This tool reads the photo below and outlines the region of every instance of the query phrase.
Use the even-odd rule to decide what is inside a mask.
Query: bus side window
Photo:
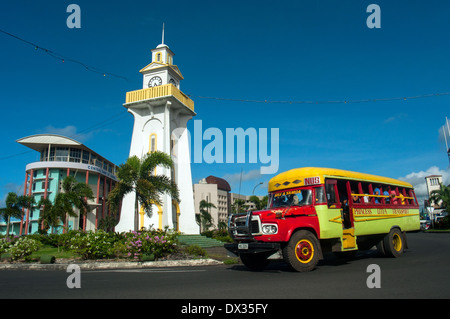
[[[335,184],[330,183],[326,183],[326,193],[328,205],[328,207],[333,208],[337,208],[338,201],[337,200],[335,189]]]
[[[413,198],[411,201],[414,206],[418,206],[415,195],[414,190],[410,189],[409,192],[409,196]]]
[[[370,197],[368,196],[370,191],[369,190],[369,184],[365,182],[361,183],[361,188],[360,192],[366,196],[362,197],[364,199],[360,202],[363,202],[365,204],[370,204]]]
[[[326,203],[327,201],[326,199],[324,190],[323,186],[319,187],[315,187],[314,189],[315,195],[315,204],[319,204]]]

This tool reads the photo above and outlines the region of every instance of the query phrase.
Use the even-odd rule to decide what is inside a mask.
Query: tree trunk
[[[9,234],[10,222],[10,216],[8,216],[7,222],[6,237],[7,238],[9,238]]]
[[[136,194],[135,203],[135,208],[134,225],[135,231],[138,231],[139,229],[139,218],[138,214],[139,216],[138,201],[137,196]]]

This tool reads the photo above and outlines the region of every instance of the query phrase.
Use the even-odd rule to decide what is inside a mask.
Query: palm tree
[[[439,205],[443,208],[447,210],[447,212],[449,211],[450,207],[450,186],[446,186],[442,184],[440,184],[440,189],[438,190],[433,190],[430,194],[429,200],[437,205]]]
[[[71,205],[65,208],[64,207],[64,202],[61,196],[58,194],[55,199],[54,203],[47,198],[42,198],[38,203],[38,207],[40,208],[40,212],[38,222],[41,226],[40,231],[46,234],[48,230],[51,226],[53,234],[54,229],[60,225],[64,220],[67,212],[71,216],[76,216]]]
[[[136,156],[129,157],[125,163],[119,166],[117,176],[119,180],[114,189],[109,194],[108,201],[112,210],[117,211],[122,200],[125,195],[131,193],[135,192],[135,208],[134,212],[135,230],[139,229],[139,205],[143,207],[147,216],[151,217],[152,213],[152,204],[163,205],[161,195],[166,194],[170,195],[174,200],[179,201],[179,193],[177,185],[168,177],[164,175],[156,175],[155,171],[157,167],[161,167],[169,169],[173,169],[173,162],[170,156],[163,152],[155,151],[145,155],[141,160]]]
[[[48,199],[41,199],[38,204],[41,210],[39,220],[45,233],[51,225],[53,230],[61,224],[65,225],[68,216],[74,217],[77,216],[74,207],[80,211],[80,218],[85,215],[89,208],[87,201],[87,199],[92,199],[94,198],[92,189],[86,184],[78,181],[73,176],[68,176],[63,180],[62,187],[62,192],[58,193],[53,202]]]
[[[197,224],[199,224],[200,228],[200,232],[208,230],[208,228],[212,226],[213,224],[213,219],[209,211],[210,211],[211,208],[216,208],[216,206],[212,203],[208,202],[204,200],[201,200],[199,204],[199,209],[200,213],[196,215],[196,220]]]
[[[60,196],[63,197],[63,201],[72,205],[79,210],[80,214],[79,218],[84,218],[89,210],[89,205],[87,201],[89,199],[94,199],[93,191],[86,183],[78,182],[73,176],[67,176],[64,180],[62,184],[62,192]],[[73,210],[69,210],[64,218],[64,225],[68,216]],[[85,228],[85,223],[83,223],[83,224]]]
[[[36,203],[33,196],[24,195],[20,196],[13,192],[9,192],[5,201],[6,207],[0,209],[0,214],[7,223],[6,236],[8,239],[9,235],[10,221],[11,217],[18,218],[22,217],[22,208],[30,208]]]
[[[245,206],[245,201],[242,199],[235,198],[234,203],[232,205],[232,214],[241,213],[245,212],[246,210]]]
[[[249,201],[255,204],[256,210],[261,210],[267,207],[268,197],[267,195],[265,196],[261,199],[257,196],[256,195],[252,195],[249,199]]]

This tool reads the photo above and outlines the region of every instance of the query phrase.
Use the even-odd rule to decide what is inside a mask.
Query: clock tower
[[[141,158],[148,153],[158,150],[169,154],[174,162],[174,170],[158,167],[155,172],[160,175],[164,175],[175,181],[179,189],[179,203],[168,195],[163,195],[163,206],[152,205],[152,216],[148,217],[140,206],[139,225],[135,224],[134,212],[135,194],[131,193],[124,197],[119,222],[115,229],[119,232],[151,227],[162,229],[166,226],[186,234],[199,234],[199,228],[195,220],[192,179],[190,161],[189,134],[187,130],[187,122],[195,115],[194,108],[194,102],[180,90],[180,83],[183,78],[179,69],[173,62],[174,54],[164,42],[164,29],[163,32],[162,43],[152,50],[152,62],[139,71],[143,76],[143,89],[127,92],[124,107],[135,117],[129,156],[135,155]]]

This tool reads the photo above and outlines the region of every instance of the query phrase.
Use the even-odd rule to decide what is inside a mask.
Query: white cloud
[[[425,177],[431,175],[442,175],[443,184],[448,185],[450,182],[450,168],[445,169],[441,169],[436,166],[432,166],[425,171],[413,172],[403,177],[398,178],[413,185],[416,195],[419,204],[423,204],[423,200],[428,197],[427,185],[426,187]]]
[[[260,179],[261,178],[261,174],[260,169],[256,169],[246,172],[242,172],[242,182]],[[241,173],[237,173],[233,174],[225,174],[222,178],[232,184],[237,183],[239,183],[241,179]]]
[[[77,133],[77,129],[75,126],[71,125],[65,126],[67,127],[59,128],[54,127],[51,125],[47,125],[42,132],[42,133],[49,134],[55,134],[64,136],[69,137],[81,142],[85,142],[87,140],[92,136],[92,132],[88,133]]]

